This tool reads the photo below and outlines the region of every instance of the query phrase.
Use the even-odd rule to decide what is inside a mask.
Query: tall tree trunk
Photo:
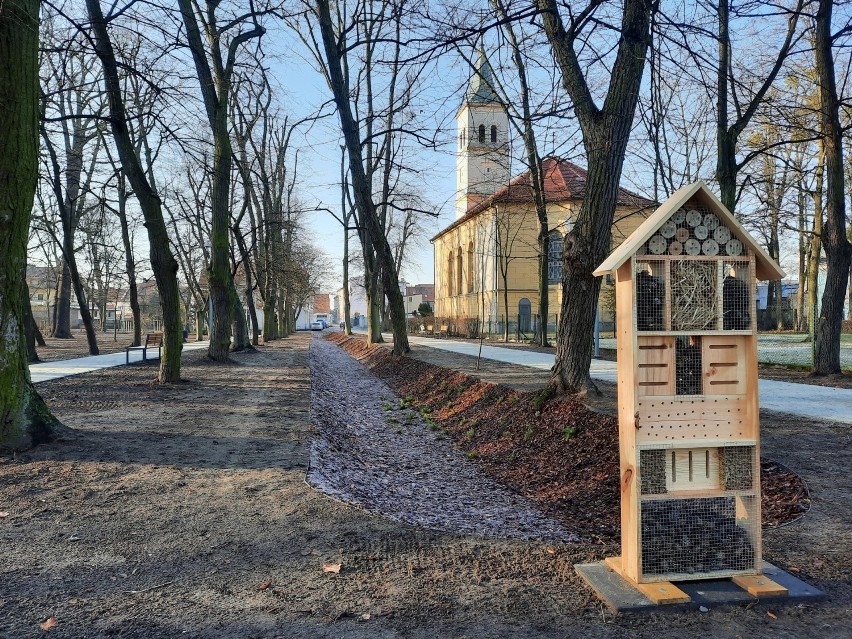
[[[131,140],[114,51],[98,0],[85,0],[95,39],[95,52],[103,66],[105,88],[109,102],[111,128],[123,170],[135,194],[143,215],[148,234],[150,263],[154,274],[161,303],[164,334],[162,358],[160,362],[159,379],[161,383],[176,382],[180,380],[180,370],[182,346],[182,328],[180,320],[180,308],[181,304],[177,279],[178,265],[172,253],[159,196],[151,186]]]
[[[563,250],[563,293],[558,325],[556,362],[552,372],[551,385],[562,392],[598,391],[589,374],[600,281],[591,274],[610,252],[611,234],[622,168],[638,98],[650,37],[650,20],[656,5],[645,0],[626,0],[623,6],[621,36],[609,86],[601,108],[597,107],[574,49],[575,32],[566,33],[556,0],[536,0],[542,12],[542,22],[562,76],[563,85],[573,101],[581,127],[588,163],[586,194],[574,227],[565,239]]]
[[[54,323],[52,337],[60,339],[70,339],[74,337],[71,331],[71,298],[72,292],[71,275],[67,260],[62,259],[59,281],[57,285],[57,293],[55,297],[54,316]]]
[[[28,363],[37,363],[41,361],[36,350],[36,336],[38,332],[38,328],[35,322],[32,311],[30,299],[30,295],[24,271],[23,298],[24,322],[24,328],[27,357]]]
[[[801,184],[801,171],[800,173],[800,181],[797,190],[798,224],[799,261],[798,268],[798,287],[796,317],[796,331],[801,332],[804,330],[805,292],[804,288],[807,274],[806,262],[807,250],[805,228],[805,194]],[[798,164],[799,168],[801,168],[801,163]]]
[[[814,207],[813,218],[813,226],[810,243],[807,286],[807,308],[809,332],[815,337],[816,332],[818,305],[818,293],[819,275],[821,263],[822,249],[823,220],[824,216],[823,201],[824,177],[824,156],[822,144],[820,143],[816,170],[813,203]]]
[[[244,239],[239,232],[239,228],[233,228],[234,236],[236,240],[245,272],[245,296],[251,328],[251,345],[256,346],[259,344],[259,332],[253,292],[253,283],[252,272],[250,266],[250,256]]]
[[[37,179],[38,163],[38,34],[39,4],[37,0],[18,0],[0,3],[0,90],[0,146],[4,151],[0,156],[0,336],[0,448],[23,449],[52,439],[63,428],[51,413],[31,382],[27,360],[24,308],[25,280],[28,232]]]
[[[343,305],[345,332],[346,335],[352,335],[351,306],[349,283],[349,234],[346,228],[346,221],[344,221],[344,247],[342,268],[343,270]],[[348,221],[348,218],[343,219]]]
[[[99,351],[94,323],[76,263],[76,259],[72,258],[69,263],[73,288],[77,299],[86,336],[90,355],[98,355]]]
[[[141,309],[139,303],[136,276],[135,262],[126,211],[127,194],[124,175],[120,173],[118,189],[118,213],[121,229],[122,240],[125,257],[125,268],[128,279],[129,303],[131,308],[133,321],[133,337],[132,346],[141,346]]]
[[[839,102],[836,84],[832,46],[831,20],[833,5],[832,0],[819,0],[815,29],[815,64],[819,82],[821,135],[825,157],[826,186],[825,207],[825,223],[823,229],[823,245],[826,253],[827,269],[826,278],[816,330],[816,341],[814,374],[835,374],[841,372],[840,353],[840,337],[852,249],[846,235],[844,176],[843,165],[842,131],[839,120]]]
[[[734,133],[729,129],[728,106],[730,88],[728,82],[731,59],[731,47],[729,27],[729,0],[719,0],[717,5],[718,23],[717,96],[717,160],[716,177],[720,190],[720,200],[730,212],[734,212],[736,201],[736,180],[737,176],[736,147],[738,133]]]
[[[197,309],[195,313],[196,327],[196,341],[202,341],[204,334],[204,329],[206,317],[205,310],[201,309]]]

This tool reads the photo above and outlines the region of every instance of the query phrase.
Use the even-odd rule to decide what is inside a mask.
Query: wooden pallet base
[[[690,596],[673,583],[667,581],[647,583],[636,583],[622,571],[621,557],[606,557],[604,562],[608,568],[616,573],[628,583],[655,604],[661,605],[670,604],[688,603],[692,600]],[[756,598],[787,596],[789,593],[788,589],[763,575],[753,576],[736,576],[729,578],[732,582]]]

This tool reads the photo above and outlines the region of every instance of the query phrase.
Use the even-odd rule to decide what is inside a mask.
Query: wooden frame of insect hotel
[[[701,181],[682,188],[666,201],[594,272],[598,277],[615,271],[621,495],[622,556],[606,562],[632,584],[729,577],[737,581],[761,574],[761,543],[758,388],[757,383],[756,280],[781,280],[785,274]]]

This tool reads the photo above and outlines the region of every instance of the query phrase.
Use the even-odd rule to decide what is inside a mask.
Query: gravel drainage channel
[[[311,374],[311,420],[317,432],[311,448],[311,461],[306,480],[311,486],[343,501],[398,521],[447,532],[495,537],[577,542],[578,538],[539,510],[526,498],[510,492],[479,472],[475,465],[420,414],[406,406],[390,387],[336,345],[319,338],[312,340],[309,353]]]

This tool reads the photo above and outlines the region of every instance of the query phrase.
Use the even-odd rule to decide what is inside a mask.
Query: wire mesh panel
[[[662,449],[644,449],[640,451],[640,491],[642,495],[658,495],[667,493],[666,482],[666,450]]]
[[[703,391],[702,381],[703,377],[701,338],[693,336],[678,336],[675,341],[676,395],[701,395]]]
[[[723,330],[749,330],[752,326],[752,311],[754,295],[752,288],[753,279],[751,276],[749,263],[740,261],[724,261],[723,266],[722,302],[723,324]]]
[[[720,449],[720,479],[724,490],[752,490],[754,486],[756,456],[754,446],[727,446]]]
[[[694,330],[715,330],[718,325],[718,269],[716,261],[690,260],[676,260],[671,262],[671,330],[681,331]]]
[[[642,577],[652,577],[658,580],[701,578],[705,576],[724,576],[737,573],[756,572],[756,534],[758,525],[756,497],[726,497],[686,499],[644,499],[640,502],[641,516]]]
[[[634,280],[635,284],[636,313],[637,331],[660,331],[665,330],[664,320],[666,299],[665,262],[637,260],[635,264]]]

